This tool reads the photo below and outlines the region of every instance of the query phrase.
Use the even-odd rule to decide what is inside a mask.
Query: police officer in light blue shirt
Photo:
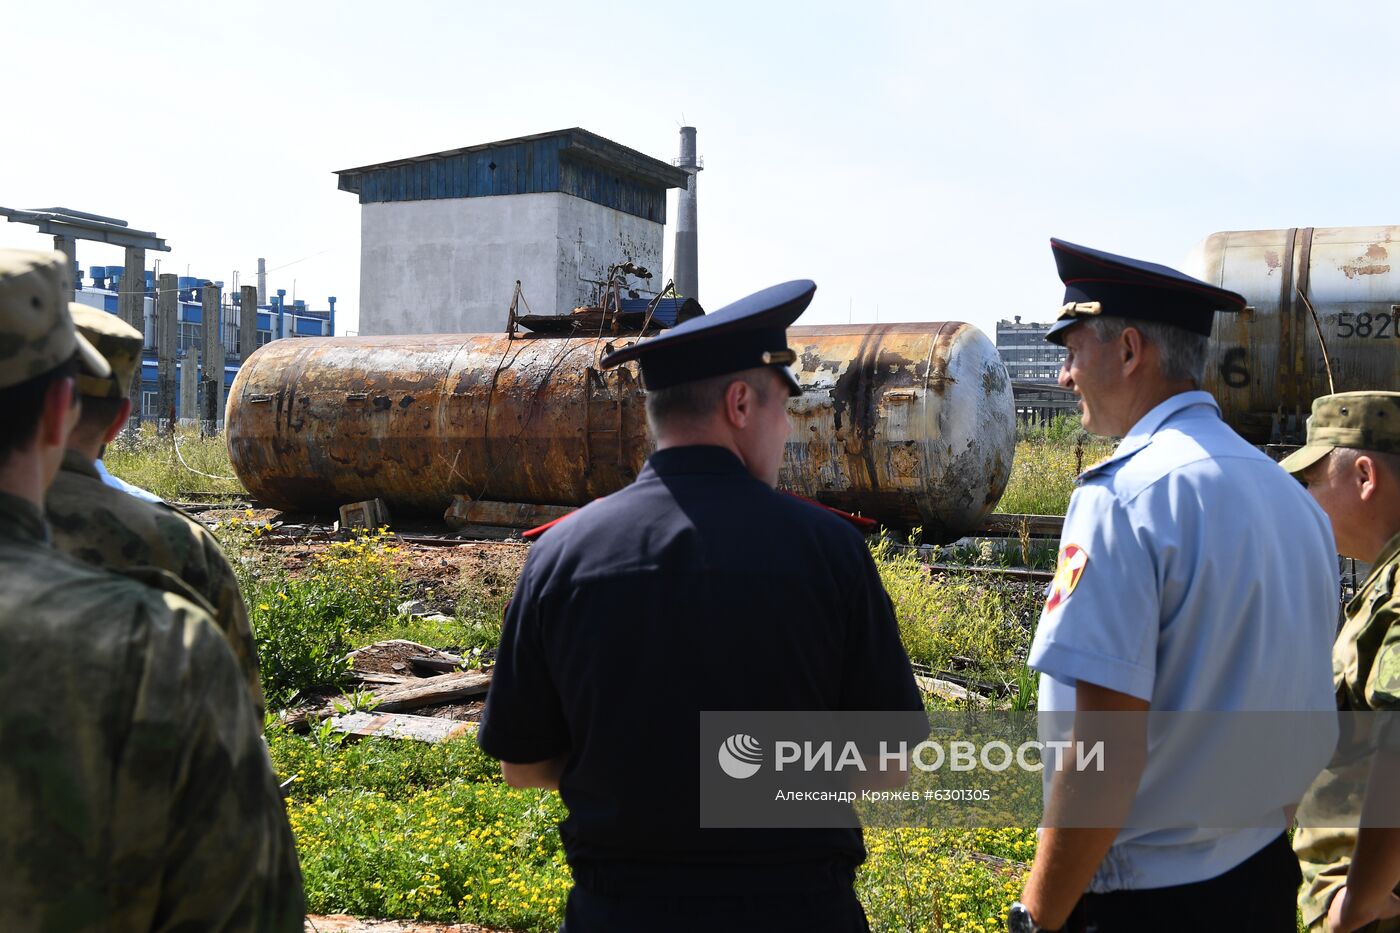
[[[1162,267],[1052,239],[1052,248],[1066,292],[1062,313],[1047,338],[1068,348],[1059,383],[1078,394],[1086,430],[1123,439],[1110,458],[1084,472],[1066,514],[1058,566],[1027,661],[1041,673],[1039,702],[1042,713],[1106,711],[1325,712],[1333,706],[1329,653],[1338,607],[1337,559],[1329,522],[1301,487],[1223,423],[1216,402],[1200,386],[1214,313],[1243,309],[1242,297]],[[1008,922],[1012,931],[1295,930],[1294,898],[1301,876],[1285,835],[1292,809],[1332,751],[1336,726],[1324,716],[1313,716],[1286,747],[1266,746],[1230,773],[1237,803],[1225,829],[1188,821],[1153,826],[1154,815],[1189,813],[1194,802],[1210,798],[1222,776],[1211,762],[1228,753],[1241,717],[1201,717],[1187,741],[1144,724],[1142,770],[1129,813],[1116,815],[1105,829],[1069,828],[1046,821],[1034,867]],[[1047,801],[1073,798],[1070,779],[1047,768]]]

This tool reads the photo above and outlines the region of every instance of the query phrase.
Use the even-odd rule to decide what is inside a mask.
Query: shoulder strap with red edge
[[[878,528],[878,522],[816,501],[794,493],[783,491],[783,494],[823,509],[845,520],[864,534],[873,534]],[[521,538],[528,541],[534,541],[550,529],[571,517],[576,512],[572,512],[522,532]]]
[[[521,532],[521,538],[527,541],[533,541],[558,524],[571,517],[577,510],[574,511],[535,527]]]
[[[855,527],[864,534],[873,534],[878,528],[878,522],[872,519],[856,515],[797,494],[781,490],[783,494],[823,509],[843,519]]]

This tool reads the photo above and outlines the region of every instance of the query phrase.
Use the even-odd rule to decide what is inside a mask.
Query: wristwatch
[[[1008,933],[1058,933],[1042,927],[1036,923],[1028,909],[1019,901],[1014,903],[1010,909],[1007,924]]]

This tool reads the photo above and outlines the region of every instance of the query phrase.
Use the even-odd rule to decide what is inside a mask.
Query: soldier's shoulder
[[[45,501],[45,510],[56,536],[61,542],[65,536],[98,533],[105,527],[122,529],[132,534],[145,535],[160,516],[154,505],[142,501],[91,476],[66,470],[60,472],[49,489]]]
[[[1400,549],[1397,549],[1379,569],[1377,575],[1380,588],[1388,590],[1391,600],[1400,601]]]
[[[0,571],[10,580],[0,593],[0,613],[21,629],[49,629],[75,641],[87,635],[102,640],[113,634],[140,634],[136,629],[123,628],[122,623],[186,615],[196,618],[208,617],[207,610],[197,602],[161,589],[156,589],[130,576],[96,567],[48,547],[19,550],[12,548],[0,550]]]
[[[177,526],[183,531],[206,546],[222,552],[217,539],[209,527],[192,514],[181,508],[163,500],[159,502],[145,502],[141,503],[161,514],[163,523],[169,523],[172,528]]]

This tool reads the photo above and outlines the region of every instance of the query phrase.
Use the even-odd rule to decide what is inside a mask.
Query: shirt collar
[[[1159,403],[1134,424],[1120,442],[1111,456],[1086,470],[1085,474],[1132,455],[1148,446],[1155,434],[1175,415],[1189,408],[1204,405],[1209,406],[1218,416],[1220,410],[1215,398],[1207,391],[1193,390],[1176,394]]]
[[[694,474],[711,475],[749,475],[747,470],[737,455],[727,448],[713,445],[692,445],[655,451],[648,460],[648,469],[657,474],[663,476]]]
[[[0,537],[48,546],[49,542],[49,529],[42,511],[29,500],[0,491]]]
[[[1364,593],[1379,576],[1400,554],[1400,533],[1396,533],[1383,548],[1381,552],[1372,564],[1372,569],[1366,581],[1356,592]]]
[[[64,453],[61,465],[61,470],[86,476],[100,480],[101,477],[94,462],[84,455],[71,449],[67,449]]]

